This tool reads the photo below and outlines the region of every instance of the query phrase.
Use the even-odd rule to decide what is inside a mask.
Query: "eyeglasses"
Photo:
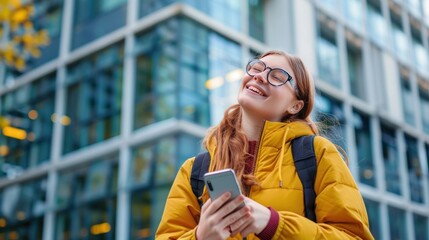
[[[266,64],[262,61],[258,59],[254,59],[250,61],[249,61],[246,67],[246,70],[247,74],[253,77],[257,74],[261,73],[269,69],[269,71],[267,74],[267,79],[269,83],[270,84],[277,87],[285,84],[289,81],[291,85],[294,89],[299,99],[299,94],[298,89],[294,80],[290,74],[284,70],[279,68],[273,68],[266,66]]]

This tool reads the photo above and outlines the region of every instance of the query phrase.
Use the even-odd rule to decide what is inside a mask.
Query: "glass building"
[[[249,59],[268,49],[279,49],[301,56],[315,78],[317,92],[314,117],[322,126],[323,134],[347,151],[351,170],[364,197],[373,234],[376,239],[429,239],[429,0],[127,0],[28,0],[35,5],[33,24],[49,32],[51,43],[42,49],[42,57],[29,62],[25,71],[21,73],[0,64],[0,240],[29,239],[58,240],[79,239],[153,239],[161,217],[166,197],[176,173],[183,162],[201,151],[201,140],[208,127],[219,122],[226,107],[235,102],[243,68]]]

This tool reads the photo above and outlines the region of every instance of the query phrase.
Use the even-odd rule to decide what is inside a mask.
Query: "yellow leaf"
[[[16,55],[14,50],[15,49],[10,46],[7,46],[4,51],[4,57],[6,61],[8,64],[12,64],[15,56]]]
[[[32,30],[33,28],[33,23],[30,21],[26,21],[24,24],[24,28],[27,30]]]
[[[9,1],[14,8],[17,8],[21,6],[21,1],[19,0],[9,0]]]
[[[30,52],[33,57],[38,58],[41,56],[41,51],[37,48],[32,48]]]
[[[19,26],[19,24],[15,22],[11,22],[11,27],[12,31],[16,32],[18,30]]]
[[[12,40],[13,43],[18,44],[19,44],[19,43],[21,40],[22,39],[21,36],[17,35],[15,35]]]
[[[15,66],[17,69],[22,71],[25,67],[25,62],[23,58],[19,57],[18,57],[15,62]]]
[[[3,21],[1,22],[9,20],[10,15],[10,11],[7,9],[2,9],[4,8],[0,9],[0,21]]]
[[[48,33],[46,30],[40,30],[37,35],[36,37],[39,44],[40,45],[47,45],[49,44],[50,40]]]
[[[29,14],[28,10],[24,8],[20,8],[12,13],[12,21],[18,23],[22,23],[27,20],[29,19]]]
[[[26,8],[30,16],[34,14],[35,9],[33,5],[27,5]]]

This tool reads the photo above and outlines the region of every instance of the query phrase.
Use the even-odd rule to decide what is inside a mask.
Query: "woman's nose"
[[[261,81],[259,82],[266,84],[268,83],[268,73],[269,69],[266,69],[266,70],[257,74],[255,74],[253,78],[257,81]]]

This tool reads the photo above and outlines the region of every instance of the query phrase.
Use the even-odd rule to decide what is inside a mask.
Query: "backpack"
[[[292,140],[292,152],[295,165],[299,177],[303,186],[304,194],[305,217],[315,222],[316,222],[316,218],[314,208],[316,195],[314,191],[314,184],[317,168],[313,142],[315,135],[310,135],[308,136],[302,136]],[[204,185],[203,176],[208,170],[210,163],[210,156],[208,152],[197,154],[192,167],[191,178],[190,178],[192,190],[198,201],[201,207],[202,202],[198,197],[202,195]]]

